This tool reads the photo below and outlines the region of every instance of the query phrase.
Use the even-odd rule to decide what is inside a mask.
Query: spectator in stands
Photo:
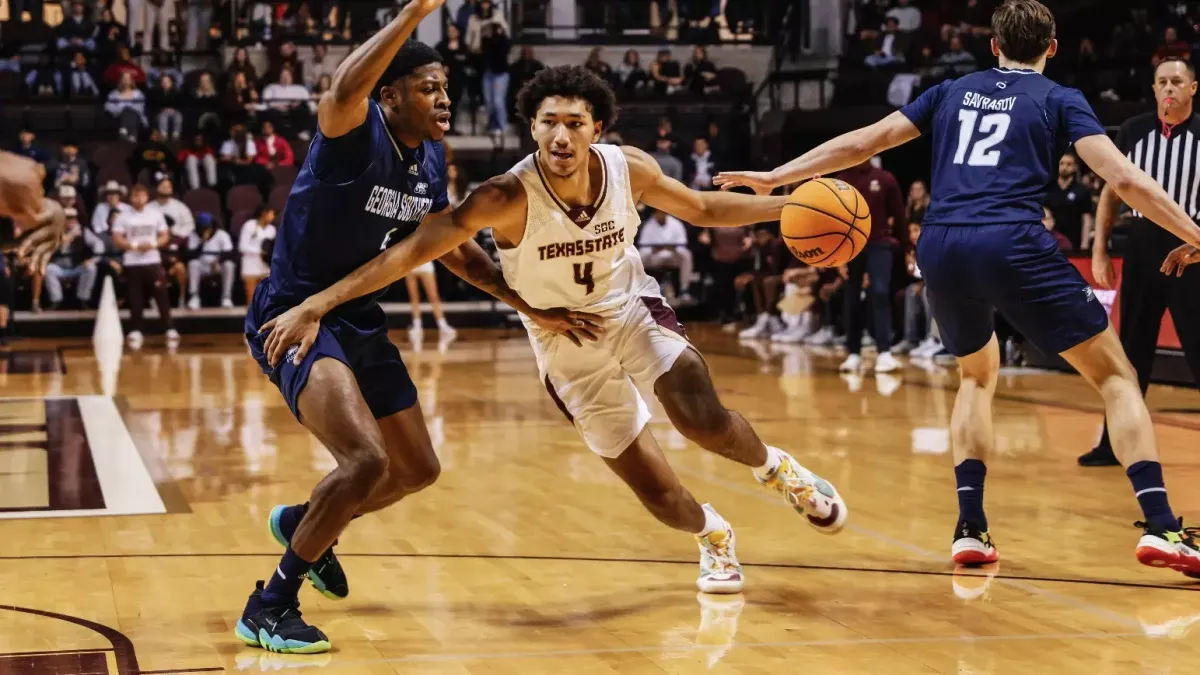
[[[905,63],[905,54],[908,38],[898,30],[899,23],[895,18],[889,16],[882,35],[874,52],[865,57],[864,64],[872,68],[884,68]]]
[[[101,187],[99,195],[101,200],[94,210],[91,220],[91,230],[98,235],[108,234],[110,214],[115,214],[119,216],[129,213],[132,209],[129,205],[122,201],[128,192],[126,188],[114,180],[110,180]]]
[[[680,139],[674,134],[672,121],[668,116],[660,117],[656,129],[656,138],[666,138],[670,143],[670,152],[678,157],[680,150]]]
[[[171,77],[176,91],[183,85],[184,76],[176,61],[174,53],[168,52],[155,52],[151,58],[151,65],[147,72],[147,83],[157,83],[163,75]]]
[[[501,13],[495,12],[491,5],[491,0],[483,0],[480,4],[480,15],[482,19],[478,22],[480,34],[480,48],[483,94],[489,122],[489,128],[495,137],[500,137],[507,131],[508,91],[510,79],[508,57],[510,46],[509,29]]]
[[[712,181],[713,177],[721,170],[717,165],[709,148],[707,139],[703,137],[697,137],[693,142],[693,148],[685,167],[686,184],[693,189],[703,191],[716,189]]]
[[[465,200],[468,194],[468,183],[466,175],[459,168],[457,164],[451,164],[447,166],[447,194],[450,207],[456,208]]]
[[[910,225],[914,224],[919,225],[923,223],[924,217],[930,202],[930,196],[925,182],[920,180],[915,180],[910,186],[905,209],[907,224]]]
[[[96,49],[96,28],[85,14],[85,8],[82,2],[77,0],[70,4],[70,11],[64,17],[62,22],[54,30],[56,48],[60,51],[81,50],[93,53]]]
[[[709,119],[707,126],[707,134],[706,138],[714,160],[720,166],[727,166],[740,164],[734,155],[727,135],[721,131],[721,124],[715,119]]]
[[[989,34],[992,9],[980,0],[967,0],[964,4],[951,3],[947,6],[953,10],[948,16],[948,22],[942,26],[942,42],[948,42],[953,34],[960,33],[973,37],[981,37]]]
[[[206,50],[208,46],[209,27],[212,23],[214,5],[213,0],[184,0],[179,4],[186,4],[186,23],[184,45],[185,51],[199,51]]]
[[[129,161],[130,172],[139,182],[149,181],[156,184],[163,179],[173,176],[178,168],[175,158],[175,153],[167,146],[161,133],[158,129],[151,129],[149,133],[134,149]],[[147,173],[145,177],[140,177],[143,171]]]
[[[451,133],[457,133],[454,122],[465,91],[481,91],[482,83],[470,87],[472,78],[478,80],[479,74],[473,62],[473,57],[465,43],[461,38],[459,29],[452,23],[447,28],[447,35],[436,47],[443,60],[448,80],[447,93],[450,100],[452,125]]]
[[[1066,238],[1070,243],[1069,249],[1090,249],[1094,223],[1094,208],[1091,191],[1078,178],[1078,162],[1073,154],[1067,153],[1059,159],[1057,179],[1049,186],[1044,203],[1052,212],[1057,234]]]
[[[63,95],[62,73],[52,62],[50,53],[44,51],[39,57],[39,63],[27,73],[25,81],[29,97],[34,98],[52,99]]]
[[[1159,63],[1165,59],[1174,58],[1190,61],[1191,49],[1187,43],[1179,39],[1178,32],[1176,28],[1172,26],[1167,26],[1164,31],[1164,36],[1157,49],[1152,59],[1152,66],[1157,67]]]
[[[412,320],[409,331],[410,343],[421,344],[423,337],[423,327],[421,313],[419,285],[423,287],[434,317],[439,335],[439,343],[445,344],[456,338],[456,331],[445,318],[444,309],[437,286],[436,269],[432,261],[428,261],[413,270],[404,278],[408,295]]]
[[[750,304],[757,316],[755,323],[738,334],[740,338],[751,339],[768,337],[783,330],[784,326],[777,306],[780,298],[783,272],[794,258],[771,226],[761,224],[754,227],[750,269],[735,279],[734,287],[739,296],[749,292],[751,299]]]
[[[140,134],[141,130],[148,126],[145,114],[146,98],[142,91],[135,86],[132,74],[127,71],[122,72],[116,88],[109,93],[105,106],[105,111],[117,122],[119,134],[123,140],[134,141]]]
[[[594,47],[590,52],[584,64],[586,68],[600,77],[606,82],[615,83],[612,67],[602,58],[602,47]]]
[[[887,11],[886,16],[897,20],[899,30],[906,33],[910,33],[920,30],[922,23],[922,15],[921,10],[912,4],[911,0],[897,0],[897,6],[893,7]]]
[[[96,45],[96,55],[99,63],[109,63],[116,59],[121,45],[129,43],[128,34],[124,25],[116,21],[111,8],[105,6],[97,23],[95,39]]]
[[[698,234],[698,241],[701,245],[708,246],[711,263],[712,284],[711,288],[710,305],[717,313],[717,320],[728,330],[734,330],[739,313],[737,293],[735,293],[734,280],[746,270],[751,243],[748,227],[736,228],[705,228]]]
[[[157,29],[157,50],[166,52],[169,48],[169,15],[170,9],[166,5],[165,0],[127,0],[127,6],[128,10],[126,19],[129,27],[133,43],[139,45],[142,51],[148,51],[153,49],[153,37]]]
[[[671,153],[672,141],[670,137],[660,135],[655,140],[654,146],[650,153],[651,157],[655,159],[665,175],[675,180],[683,182],[683,163],[675,156]]]
[[[682,69],[679,63],[673,59],[670,49],[664,48],[658,52],[656,60],[651,63],[649,72],[653,83],[655,93],[661,96],[668,96],[683,88],[684,81]]]
[[[700,97],[719,93],[720,87],[718,80],[719,75],[715,64],[709,59],[705,48],[698,45],[693,48],[692,61],[684,68],[684,77],[687,87],[695,96]]]
[[[920,223],[910,221],[907,231],[908,238],[905,256],[906,270],[910,282],[905,289],[904,316],[904,339],[893,347],[893,352],[899,354],[908,353],[926,344],[931,333],[930,328],[932,317],[924,290],[922,275],[916,262],[915,249],[920,232]]]
[[[1072,250],[1074,246],[1072,241],[1061,232],[1056,229],[1056,220],[1054,215],[1050,208],[1044,205],[1042,222],[1045,227],[1052,235],[1061,251],[1068,251]]]
[[[305,82],[311,86],[315,86],[322,76],[333,77],[341,62],[338,58],[328,56],[327,47],[324,43],[318,43],[312,48],[311,57],[307,60],[306,77]]]
[[[202,187],[215,188],[218,182],[216,157],[214,151],[208,145],[203,134],[198,133],[193,135],[191,144],[181,149],[177,156],[177,161],[183,168],[189,189],[198,189]],[[201,169],[203,169],[203,182],[201,176]]]
[[[132,76],[134,84],[141,86],[146,84],[146,75],[142,68],[133,61],[130,50],[127,45],[122,44],[117,47],[117,60],[105,70],[102,79],[107,86],[118,86],[123,73],[127,72]]]
[[[220,275],[221,297],[220,303],[222,308],[233,308],[232,290],[236,269],[233,244],[228,232],[215,226],[212,215],[204,211],[196,215],[197,230],[188,239],[187,250],[189,259],[187,266],[188,292],[189,296],[187,307],[191,310],[197,310],[201,308],[200,289],[201,283],[209,277]]]
[[[185,121],[189,129],[196,130],[203,132],[220,126],[220,112],[223,102],[215,87],[213,76],[207,72],[202,72],[199,77],[195,88],[190,94],[187,105],[187,115]]]
[[[77,208],[79,205],[78,192],[73,186],[69,185],[57,186],[53,193],[58,201],[64,209],[69,208]]]
[[[254,218],[245,222],[242,227],[239,237],[238,251],[241,257],[241,272],[246,299],[252,298],[256,285],[269,273],[269,261],[263,254],[265,244],[276,237],[276,227],[272,224],[276,215],[269,206],[263,205],[257,208]]]
[[[315,106],[311,101],[311,94],[303,85],[294,82],[292,70],[285,68],[279,74],[279,82],[268,84],[263,91],[262,100],[269,110],[269,115],[279,122],[298,132],[297,136],[303,140],[310,138],[308,129],[312,126]]]
[[[11,43],[6,43],[0,42],[0,72],[10,72],[18,74],[22,72],[22,65],[19,52]]]
[[[68,139],[63,141],[60,158],[47,162],[47,174],[55,189],[63,185],[70,185],[82,194],[91,194],[92,184],[92,174],[87,162],[79,156],[77,143],[73,140]]]
[[[75,295],[81,307],[86,307],[91,299],[98,271],[96,258],[100,252],[87,243],[75,209],[66,209],[66,226],[59,246],[52,255],[45,272],[45,290],[52,310],[58,310],[64,300],[63,281],[76,280]],[[35,312],[40,311],[40,303],[41,279],[35,273],[34,284],[33,308]]]
[[[65,83],[67,97],[75,100],[82,99],[92,99],[99,98],[100,91],[89,69],[86,56],[82,51],[75,51],[72,56],[71,64],[65,72]]]
[[[289,69],[295,82],[304,82],[304,66],[294,43],[289,40],[278,44],[278,49],[271,49],[268,53],[269,68],[262,81],[271,82],[279,82],[282,70]]]
[[[28,158],[42,164],[46,164],[50,158],[47,152],[35,143],[36,135],[32,130],[25,128],[20,131],[18,135],[18,146],[14,149],[14,153]]]
[[[227,77],[231,78],[239,73],[244,74],[247,84],[251,86],[257,86],[259,82],[259,77],[255,67],[250,61],[248,51],[245,46],[239,46],[235,50],[225,71]]]
[[[937,63],[944,68],[949,76],[955,77],[965,75],[977,70],[976,58],[964,48],[961,36],[956,35],[950,38],[948,50],[938,57]]]
[[[151,89],[147,97],[147,103],[151,114],[155,116],[157,128],[162,136],[173,141],[178,141],[183,132],[184,118],[181,110],[185,105],[183,94],[176,87],[175,81],[169,74],[163,74],[159,77],[157,86]]]
[[[691,303],[692,299],[689,290],[693,280],[694,265],[692,252],[688,247],[688,236],[687,227],[678,219],[662,211],[652,209],[650,217],[643,222],[638,237],[638,249],[645,269],[651,272],[662,270],[676,270],[679,276],[678,299],[686,304]],[[675,302],[676,291],[668,285],[666,293],[669,300]]]
[[[846,326],[848,356],[841,366],[841,370],[856,372],[860,369],[863,330],[866,326],[866,309],[870,310],[878,354],[875,363],[875,372],[891,372],[901,367],[889,351],[893,342],[892,325],[892,269],[898,242],[893,233],[894,228],[903,228],[906,215],[902,194],[894,175],[868,160],[839,174],[839,178],[857,189],[870,209],[871,225],[868,241],[862,253],[849,262],[844,322]],[[867,308],[862,306],[864,284],[866,288]]]
[[[615,73],[615,81],[619,91],[629,96],[633,96],[649,82],[649,76],[640,63],[640,53],[635,49],[628,49],[625,54],[622,63],[617,66]]]
[[[238,72],[232,76],[224,98],[224,106],[225,120],[230,121],[244,122],[256,115],[260,100],[257,92],[249,83],[244,73]]]
[[[155,191],[155,200],[146,207],[158,211],[163,215],[170,229],[171,236],[176,238],[185,239],[195,231],[195,222],[191,210],[181,201],[174,196],[173,182],[169,179],[163,179],[157,183]]]
[[[265,198],[270,194],[271,176],[264,167],[256,163],[257,148],[253,135],[248,132],[243,124],[236,123],[231,126],[229,138],[222,143],[219,152],[219,168],[222,175],[221,182],[227,185],[236,185],[247,184],[257,186]]]
[[[179,336],[172,323],[165,276],[160,249],[169,243],[169,228],[159,211],[147,208],[149,192],[145,185],[137,184],[130,190],[131,211],[118,218],[111,228],[115,245],[124,252],[121,265],[125,279],[130,312],[130,330],[126,335],[130,349],[140,349],[144,338],[142,332],[146,296],[154,297],[160,316],[165,322],[168,345],[179,342]]]
[[[466,34],[470,23],[470,19],[478,13],[479,0],[464,0],[459,7],[454,19],[453,24],[462,35]]]
[[[294,153],[289,143],[283,138],[276,134],[274,124],[268,120],[262,122],[260,135],[256,140],[256,147],[255,162],[269,170],[279,166],[293,166],[295,161]]]
[[[313,105],[319,104],[320,98],[332,88],[332,76],[326,73],[321,75],[313,88],[310,99]]]

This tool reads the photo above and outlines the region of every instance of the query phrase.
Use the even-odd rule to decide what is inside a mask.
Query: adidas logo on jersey
[[[418,165],[414,164],[409,166],[408,173],[411,175],[419,175]]]
[[[576,217],[575,222],[580,223],[585,223],[591,218],[586,212],[582,212]]]

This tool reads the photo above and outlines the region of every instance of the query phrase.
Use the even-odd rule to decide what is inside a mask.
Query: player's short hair
[[[1167,63],[1179,63],[1183,65],[1193,81],[1196,79],[1196,71],[1194,65],[1184,58],[1176,56],[1163,58],[1155,67],[1154,74],[1157,78],[1158,69],[1163,65]]]
[[[1007,58],[1020,63],[1030,64],[1035,62],[1048,50],[1057,30],[1053,15],[1047,7],[1036,0],[1006,0],[992,15],[991,26],[1001,51]]]
[[[584,66],[564,65],[541,70],[523,86],[517,96],[518,114],[527,121],[533,120],[541,104],[545,99],[553,96],[583,99],[588,105],[593,119],[601,123],[603,129],[609,129],[616,121],[618,114],[616,98],[612,88],[602,79]]]
[[[437,50],[415,39],[410,38],[402,45],[374,88],[372,95],[377,98],[382,87],[392,85],[398,80],[410,75],[418,68],[433,63],[442,63],[443,59]]]

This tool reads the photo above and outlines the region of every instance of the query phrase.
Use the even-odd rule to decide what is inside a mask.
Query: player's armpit
[[[694,226],[703,227],[735,227],[778,219],[787,197],[761,197],[743,194],[693,190],[664,174],[655,160],[640,149],[628,146],[621,147],[629,166],[631,187],[635,195],[635,201],[641,201],[653,208],[666,212]]]

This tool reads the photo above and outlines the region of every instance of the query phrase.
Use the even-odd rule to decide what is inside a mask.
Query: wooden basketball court
[[[539,385],[527,339],[520,333],[470,333],[442,352],[431,342],[416,353],[395,333],[418,387],[444,469],[439,484],[393,508],[357,520],[338,547],[351,581],[351,598],[335,604],[306,587],[300,594],[306,617],[330,635],[335,651],[321,656],[280,656],[241,646],[231,631],[253,582],[272,572],[280,552],[264,523],[273,504],[298,502],[331,466],[330,456],[297,424],[236,336],[188,336],[175,354],[152,337],[141,352],[98,361],[89,342],[22,340],[0,359],[0,673],[120,674],[233,672],[410,673],[1022,673],[1186,674],[1200,672],[1200,586],[1177,574],[1140,567],[1132,556],[1139,513],[1121,469],[1078,469],[1073,457],[1091,446],[1100,426],[1099,401],[1078,378],[1042,372],[1005,375],[997,401],[998,452],[989,465],[989,517],[1002,557],[998,569],[956,572],[947,558],[956,511],[947,433],[956,374],[910,367],[899,377],[840,378],[835,357],[794,348],[746,347],[712,329],[696,331],[726,405],[744,413],[767,441],[779,445],[836,484],[852,510],[846,532],[823,538],[750,478],[750,471],[696,449],[658,416],[653,426],[672,463],[698,498],[715,504],[736,529],[748,587],[742,596],[696,596],[697,551],[691,538],[660,526],[584,446]],[[1200,518],[1200,395],[1190,390],[1155,388],[1150,397],[1175,509],[1189,519]]]

